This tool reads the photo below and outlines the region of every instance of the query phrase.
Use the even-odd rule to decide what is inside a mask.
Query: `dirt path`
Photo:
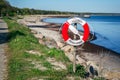
[[[6,56],[6,51],[5,51],[7,47],[7,39],[8,29],[7,25],[4,21],[0,19],[0,80],[5,80],[6,76],[7,78],[6,70],[7,72],[6,68],[7,70],[7,65],[6,64],[7,60],[5,54]]]

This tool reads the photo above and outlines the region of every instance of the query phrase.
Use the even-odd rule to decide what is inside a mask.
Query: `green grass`
[[[6,18],[3,19],[7,22],[9,30],[8,42],[9,48],[9,52],[8,56],[9,58],[8,67],[8,80],[30,80],[32,78],[43,78],[51,80],[59,80],[64,79],[66,80],[66,76],[73,75],[74,75],[73,73],[71,74],[69,70],[64,70],[58,71],[52,68],[52,65],[46,60],[48,57],[52,57],[56,59],[57,61],[61,61],[69,67],[72,63],[69,60],[65,55],[64,52],[55,48],[50,49],[47,47],[43,45],[39,44],[38,39],[37,39],[30,33],[30,29],[29,29],[26,27],[17,23],[16,21]],[[31,61],[37,61],[41,62],[42,65],[48,69],[44,71],[34,68],[34,64],[31,64]],[[32,54],[30,54],[27,52],[25,52],[30,50],[32,50],[39,51],[42,55],[40,56]]]
[[[49,51],[47,53],[48,56],[56,58],[56,59],[61,61],[64,62],[69,62],[69,59],[67,58],[62,50],[59,50],[55,48],[53,48],[49,49]]]

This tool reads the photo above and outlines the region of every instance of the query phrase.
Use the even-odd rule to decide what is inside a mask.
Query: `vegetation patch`
[[[85,70],[83,69],[85,68],[80,68],[81,70],[77,72],[79,74],[77,75],[72,72],[72,70],[69,70],[69,66],[73,63],[69,61],[69,59],[65,56],[64,52],[55,48],[50,49],[47,47],[43,45],[39,44],[38,39],[35,38],[31,33],[29,28],[25,26],[18,24],[16,21],[6,18],[3,19],[7,22],[9,29],[9,44],[8,42],[9,48],[8,72],[8,79],[11,80],[30,80],[35,78],[36,79],[49,79],[54,80],[67,79],[68,76],[79,76],[84,75]],[[55,62],[62,62],[67,68],[66,70],[60,69],[62,70],[57,70],[53,68],[55,67],[50,61],[49,63],[48,58],[53,58],[57,61]],[[43,68],[44,68],[44,70],[40,70]],[[82,69],[82,74],[81,72]]]

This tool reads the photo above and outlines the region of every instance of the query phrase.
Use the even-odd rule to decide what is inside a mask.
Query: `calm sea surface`
[[[90,42],[104,47],[105,47],[114,51],[120,54],[120,16],[92,16],[89,18],[83,18],[89,25],[92,32],[94,31],[95,34],[97,38],[96,40]],[[57,23],[61,23],[61,24],[65,22],[65,21],[69,19],[70,18],[48,18],[43,20],[46,22]],[[78,27],[79,30],[83,30],[82,27]]]

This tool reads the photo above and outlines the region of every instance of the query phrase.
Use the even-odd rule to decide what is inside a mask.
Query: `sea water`
[[[120,54],[120,16],[92,16],[89,18],[81,18],[83,19],[88,23],[92,32],[94,31],[95,35],[97,38],[94,40],[90,42],[93,43],[97,45],[99,45],[114,51]],[[70,18],[47,18],[43,20],[46,22],[56,23],[60,23],[63,24],[65,21],[69,19]],[[83,30],[82,27],[78,27],[79,30]]]

